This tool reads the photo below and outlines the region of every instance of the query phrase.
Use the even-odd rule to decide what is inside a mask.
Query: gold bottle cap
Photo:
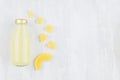
[[[27,24],[28,23],[26,19],[16,19],[15,22],[17,24]]]

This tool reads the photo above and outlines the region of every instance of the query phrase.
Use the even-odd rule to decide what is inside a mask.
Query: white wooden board
[[[119,57],[120,51],[120,16],[120,0],[0,0],[0,80],[120,80],[120,55]],[[18,67],[14,66],[11,62],[11,52],[10,47],[12,35],[14,28],[15,28],[14,21],[17,18],[28,18],[27,13],[28,10],[33,10],[31,11],[35,12],[36,18],[40,16],[44,18],[46,22],[45,24],[53,24],[55,28],[55,31],[52,37],[57,43],[58,47],[56,51],[51,52],[55,57],[52,61],[48,63],[44,63],[43,68],[43,69],[39,71],[35,71],[33,65],[33,61],[36,56],[41,52],[43,51],[38,40],[38,37],[41,32],[41,26],[34,24],[34,20],[29,20],[29,30],[31,35],[32,45],[32,61],[30,65],[26,67]]]

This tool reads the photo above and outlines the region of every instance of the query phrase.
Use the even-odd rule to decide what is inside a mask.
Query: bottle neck
[[[26,24],[16,24],[17,27],[26,27],[28,25]]]

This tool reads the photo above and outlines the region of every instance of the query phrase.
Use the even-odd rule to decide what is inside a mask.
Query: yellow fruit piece
[[[44,22],[43,18],[38,18],[36,22],[38,24],[43,24]]]
[[[29,18],[33,18],[34,17],[34,13],[31,11],[28,12]]]
[[[53,26],[51,25],[47,25],[45,28],[46,31],[49,32],[53,32]]]
[[[34,65],[34,66],[36,70],[40,70],[42,67],[42,63],[46,61],[50,61],[53,57],[51,54],[47,53],[43,53],[39,55],[38,55],[35,60]]]
[[[47,46],[52,49],[56,49],[56,43],[51,41],[49,42],[48,42]]]
[[[39,36],[39,40],[42,42],[48,39],[48,35],[44,34],[42,34]]]

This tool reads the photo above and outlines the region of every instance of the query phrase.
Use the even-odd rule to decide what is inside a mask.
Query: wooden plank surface
[[[0,0],[0,80],[120,80],[119,75],[120,77],[120,68],[119,45],[120,41],[119,39],[120,33],[119,35],[120,19],[120,1],[118,0]],[[28,18],[27,14],[28,10],[32,10],[35,14],[36,16],[35,18],[39,17],[39,16],[44,18],[45,20],[45,24],[40,26],[34,23],[35,19],[31,20],[29,18],[29,30],[31,35],[32,45],[32,61],[30,65],[26,67],[15,67],[11,62],[11,45],[10,47],[11,42],[12,34],[15,27],[14,23],[14,19],[23,17],[28,19]],[[57,43],[57,50],[55,51],[49,51],[56,57],[51,62],[42,64],[44,65],[43,69],[39,71],[35,71],[33,65],[33,61],[36,56],[41,52],[46,50],[48,49],[45,49],[41,48],[38,38],[39,34],[42,33],[41,28],[43,26],[47,24],[53,24],[55,28],[55,31],[53,35],[52,34],[52,39],[56,41]]]

